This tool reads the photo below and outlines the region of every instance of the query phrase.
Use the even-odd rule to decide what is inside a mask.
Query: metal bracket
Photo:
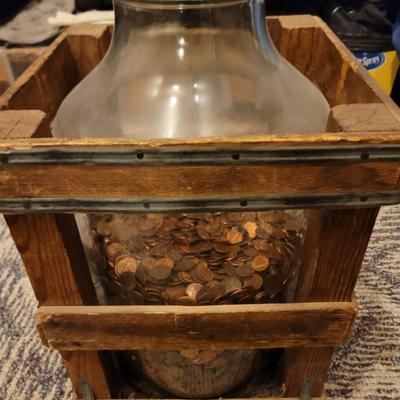
[[[300,395],[300,400],[312,400],[312,390],[314,382],[314,378],[306,378],[306,380],[304,382]]]
[[[80,380],[78,383],[78,388],[83,400],[95,400],[94,392],[93,391],[91,385],[87,382],[83,380]]]

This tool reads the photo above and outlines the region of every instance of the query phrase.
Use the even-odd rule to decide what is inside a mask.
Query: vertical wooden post
[[[380,208],[367,208],[352,210],[331,210],[311,211],[306,241],[304,258],[296,301],[350,301],[352,296],[362,263],[378,212]],[[318,397],[322,396],[326,375],[335,348],[298,348],[287,350],[285,358],[285,376],[286,396],[291,397],[299,396],[302,386],[307,379],[313,379],[313,396]]]
[[[1,111],[0,128],[0,139],[17,139],[39,137],[52,137],[48,122],[55,114],[59,105],[67,94],[104,56],[110,40],[110,30],[106,27],[96,26],[89,30],[86,35],[82,35],[79,27],[70,29],[71,37],[68,32],[63,34],[36,59],[34,68],[26,71],[15,86],[0,99],[0,109],[39,110],[44,111]],[[12,236],[18,247],[27,272],[40,305],[71,305],[96,304],[96,297],[75,220],[73,215],[45,214],[21,215],[5,216]],[[110,398],[110,371],[109,362],[103,361],[104,355],[100,352],[71,352],[62,354],[75,390],[77,392],[79,380],[84,379],[92,385],[96,398]]]
[[[380,208],[365,208],[361,209],[337,210],[332,209],[322,210],[314,210],[309,212],[308,226],[304,248],[303,262],[297,290],[296,301],[348,301],[352,299],[353,293],[372,231]],[[334,350],[334,348],[296,348],[285,351],[284,370],[284,380],[287,397],[298,397],[305,381],[309,379],[313,379],[313,386],[312,395],[316,397],[323,395],[324,383]],[[399,130],[399,122],[387,107],[382,104],[361,104],[348,106],[344,105],[335,107],[332,111],[328,126],[328,132],[349,131]]]
[[[76,223],[73,215],[49,214],[29,214],[24,215],[4,215],[10,231],[19,251],[32,286],[40,305],[89,305],[96,304],[96,297]],[[62,354],[64,359],[75,390],[77,393],[79,380],[83,379],[89,382],[98,398],[110,398],[110,391],[100,353],[77,351]],[[0,138],[48,137],[50,133],[45,114],[38,111],[1,111]]]

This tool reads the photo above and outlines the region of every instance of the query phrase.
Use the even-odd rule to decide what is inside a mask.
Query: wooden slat
[[[70,236],[70,240],[78,234],[74,224],[65,230],[66,224],[70,225],[74,216],[69,216],[37,214],[38,215],[6,215],[6,220],[15,243],[20,253],[36,296],[41,305],[69,305],[94,304],[95,298],[93,288],[88,288],[85,292],[79,290],[81,285],[89,279],[88,271],[85,267],[85,259],[78,260],[77,256],[84,257],[82,246],[79,242],[67,249],[63,240],[63,236]],[[70,256],[75,257],[74,264]]]
[[[69,92],[79,81],[79,75],[68,44],[66,37],[68,33],[64,32],[36,59],[4,94],[0,99],[0,109],[5,110],[5,109],[14,110],[33,109],[40,110],[46,113],[50,120],[53,118],[59,106],[64,98]]]
[[[28,133],[31,138],[39,138],[48,137],[49,129],[49,123],[47,117],[43,112],[36,110],[20,110],[18,111],[12,110],[0,111],[0,140],[8,140],[12,141],[16,139],[25,139]]]
[[[377,207],[357,210],[324,210],[312,212],[308,222],[309,223],[305,246],[307,251],[304,256],[297,296],[297,301],[347,301],[351,299],[371,233],[379,210]],[[322,393],[326,376],[334,351],[334,347],[328,347],[323,349],[313,348],[299,348],[287,350],[285,357],[285,382],[287,390],[286,394],[290,396],[298,394],[305,379],[314,378],[313,395],[317,396]]]
[[[374,103],[381,102],[394,112],[396,117],[400,122],[400,115],[398,111],[398,107],[394,102],[383,90],[356,58],[354,55],[328,26],[328,25],[319,18],[319,23],[326,38],[338,50],[340,58],[344,60],[341,75],[341,79],[337,86],[335,105],[359,103]]]
[[[367,145],[391,145],[400,144],[400,123],[389,131],[382,131],[380,127],[373,131],[354,130],[348,133],[341,132],[297,135],[291,134],[285,135],[273,134],[258,136],[211,137],[179,139],[118,139],[103,138],[87,139],[39,139],[34,141],[28,140],[0,140],[0,151],[7,151],[15,149],[48,149],[73,150],[74,148],[93,149],[97,146],[105,148],[127,148],[148,150],[160,148],[185,148],[189,149],[194,147],[208,148],[221,148],[226,147],[234,149],[247,148],[266,146],[274,148],[298,147],[321,147]]]
[[[145,350],[178,350],[183,348],[192,349],[243,349],[288,347],[301,346],[322,346],[343,344],[347,339],[352,326],[355,312],[355,304],[351,302],[345,303],[315,303],[187,307],[177,306],[122,306],[40,307],[38,315],[38,322],[49,345],[60,350],[94,350],[98,349],[117,350],[136,349]]]
[[[375,81],[361,65],[354,56],[330,28],[318,17],[306,15],[284,16],[268,18],[268,24],[271,32],[271,36],[282,55],[321,89],[332,106],[344,104],[361,103],[376,103],[380,102],[384,104],[397,114],[396,118],[400,121],[397,107],[394,103],[383,91]]]
[[[116,396],[118,388],[112,386],[108,383],[113,380],[110,369],[105,367],[109,361],[106,354],[96,351],[63,351],[61,354],[65,363],[67,364],[69,377],[73,384],[73,388],[76,393],[79,393],[79,382],[82,381],[89,382],[93,390],[96,399],[104,397],[106,399],[110,399],[113,395]]]
[[[310,243],[304,256],[304,267],[298,287],[297,299],[302,302],[306,298],[310,301],[347,301],[351,299],[362,263],[379,209],[374,208],[352,210],[323,210],[310,212],[308,235]]]
[[[366,208],[355,210],[333,210],[329,209],[309,212],[308,225],[305,241],[302,267],[299,274],[299,280],[296,301],[349,301],[352,297],[372,230],[380,208]],[[298,395],[305,379],[313,379],[313,396],[322,395],[327,372],[334,352],[334,347],[318,348],[302,348],[288,349],[285,354],[284,371],[285,375],[286,395],[291,396]],[[328,128],[340,130],[364,129],[375,130],[382,124],[382,120],[387,119],[388,126],[384,123],[383,127],[391,128],[392,121],[392,111],[388,108],[382,109],[374,105],[366,107],[355,107],[353,115],[346,106],[336,107],[331,116]],[[377,110],[382,114],[374,118],[374,114]]]
[[[85,25],[79,25],[68,28],[67,37],[72,56],[76,64],[80,80],[84,79],[88,73],[92,71],[95,66],[102,60],[109,46],[111,38],[111,33],[109,27],[104,25],[83,24]]]
[[[342,163],[291,163],[256,165],[219,165],[211,166],[195,165],[164,166],[106,165],[88,166],[74,165],[58,165],[4,166],[0,171],[0,198],[37,198],[100,199],[119,199],[124,198],[150,200],[172,198],[185,200],[190,199],[232,197],[243,197],[249,199],[256,196],[325,195],[377,193],[394,191],[398,189],[400,170],[400,165],[398,161],[386,162]]]
[[[11,234],[20,254],[37,299],[40,305],[69,305],[96,304],[95,294],[83,249],[73,215],[39,214],[35,215],[6,215],[5,218]],[[0,116],[0,138],[20,138],[49,137],[50,133],[48,122],[43,112],[38,111],[1,111]],[[95,352],[84,352],[78,351],[73,353],[65,353],[64,358],[75,389],[81,377],[90,379],[97,395],[103,397],[111,397],[101,358],[102,354]]]
[[[371,126],[378,127],[381,133],[398,131],[400,125],[397,117],[398,111],[394,112],[384,104],[380,103],[372,103],[368,104],[349,104],[336,106],[332,109],[327,128],[328,132],[347,132],[344,134],[350,134],[356,131],[365,131],[367,136]]]

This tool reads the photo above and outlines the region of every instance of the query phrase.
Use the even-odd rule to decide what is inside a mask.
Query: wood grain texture
[[[115,397],[116,388],[110,388],[108,382],[111,379],[106,374],[106,369],[102,367],[106,362],[105,355],[100,352],[94,351],[63,351],[61,354],[68,367],[68,374],[73,384],[73,388],[76,394],[79,394],[79,387],[78,383],[82,380],[90,383],[96,399],[101,398],[108,399],[112,398],[112,390]]]
[[[355,210],[316,210],[308,212],[308,226],[305,239],[302,268],[300,269],[296,301],[349,301],[352,297],[379,208],[366,208]],[[328,347],[323,349],[311,348],[307,349],[303,348],[291,349],[285,352],[284,375],[287,396],[298,395],[305,380],[310,378],[314,380],[313,395],[318,396],[323,393],[325,379],[335,347]],[[397,126],[397,121],[393,119],[393,113],[387,105],[372,104],[359,106],[338,106],[333,109],[327,129],[344,131],[363,129],[367,131],[379,128],[390,129]]]
[[[304,346],[322,346],[343,344],[351,330],[356,308],[354,302],[344,303],[315,303],[215,306],[186,307],[176,306],[122,306],[40,307],[38,314],[38,321],[50,346],[59,350],[94,350],[98,349],[117,350],[178,350],[183,348],[192,349],[244,349]]]
[[[393,111],[395,119],[400,120],[398,111],[388,97],[382,92],[350,53],[325,24],[313,17],[283,17],[269,22],[274,26],[271,30],[271,34],[283,54],[323,89],[331,104],[366,103],[382,103]],[[46,112],[51,117],[66,94],[100,59],[106,47],[107,33],[100,33],[101,43],[95,44],[96,33],[84,34],[86,28],[80,27],[81,33],[63,34],[34,64],[15,84],[0,101],[1,108],[38,109]],[[342,126],[351,133],[322,134],[311,136],[304,135],[288,136],[271,135],[263,137],[199,139],[184,141],[137,141],[115,140],[62,142],[70,147],[80,145],[91,147],[96,145],[125,146],[139,146],[145,149],[164,148],[175,146],[189,147],[226,146],[237,149],[261,145],[272,146],[329,146],[371,144],[400,144],[399,129],[395,125],[393,130],[379,126],[374,131],[364,129],[366,124],[360,129],[352,125],[346,127],[342,120]],[[291,372],[287,375],[288,391],[298,396],[304,377],[311,376],[315,378],[314,392],[321,393],[324,377],[333,349],[312,348],[308,349],[297,348],[290,351],[292,358],[288,357]],[[95,387],[97,397],[109,398],[109,394],[99,395],[101,391],[107,392],[104,373],[99,364],[99,354],[87,352],[70,353],[69,369],[75,381],[81,376],[85,376]],[[33,179],[34,185],[40,179],[37,171],[25,181],[22,173],[8,175],[10,166],[2,169],[0,188],[10,187],[12,180],[15,185],[23,185],[15,192],[43,196],[42,188],[35,186],[35,190],[27,184]],[[308,180],[304,190],[317,190],[323,180],[347,189],[345,165],[339,179],[336,175],[336,168]],[[60,142],[3,139],[0,144],[0,151],[14,148],[52,146]],[[339,228],[331,230],[324,237],[318,223],[309,232],[314,232],[317,246],[321,240],[325,243],[323,251],[332,253],[332,247],[327,242],[340,232]],[[341,285],[341,275],[332,273],[321,280],[312,278],[307,290],[316,290],[316,297],[321,296],[321,290],[327,278],[333,278],[332,286]],[[400,171],[392,164],[389,177],[386,172],[378,173],[378,179],[391,187],[400,187]],[[218,179],[224,179],[233,172],[235,185],[228,187],[228,192],[242,182],[250,181],[249,177],[245,180],[244,172],[231,167],[219,175]],[[258,185],[264,184],[264,189],[278,184],[271,175],[275,170],[269,169],[259,178]],[[373,219],[373,210],[359,213],[355,226],[365,226],[358,219]],[[322,220],[337,222],[344,217],[329,210]],[[189,175],[185,175],[179,184],[187,184],[187,188],[179,190],[189,194],[193,193]],[[323,254],[318,254],[318,262],[315,270],[325,267]],[[54,179],[59,178],[60,170],[53,177],[51,168],[41,171]],[[77,179],[80,186],[83,181],[76,170],[68,179]],[[358,256],[350,257],[350,268],[356,268]],[[86,62],[78,60],[85,50],[90,54]],[[18,137],[17,132],[25,123],[19,122],[11,138]],[[59,233],[56,217],[48,223]],[[343,296],[350,290],[333,290],[338,297]],[[367,171],[363,169],[361,184],[366,183]],[[64,253],[68,258],[67,241],[63,241]],[[138,178],[129,180],[131,186],[136,184]],[[122,184],[123,174],[117,177],[123,190]],[[348,275],[350,289],[354,281]],[[374,172],[369,179],[373,181],[377,176]],[[70,182],[64,178],[63,182],[68,186]],[[56,190],[64,192],[60,184]],[[358,247],[364,238],[354,244]],[[365,163],[371,169],[373,163]],[[226,187],[219,191],[226,193]],[[355,178],[350,174],[350,182]],[[327,298],[332,293],[328,289]],[[95,181],[93,176],[88,182]],[[43,240],[42,236],[34,240]],[[328,190],[326,186],[321,190]]]
[[[33,109],[40,110],[46,113],[50,120],[53,118],[59,106],[64,98],[69,92],[79,81],[79,75],[75,64],[66,38],[67,32],[64,32],[52,43],[16,81],[4,94],[0,99],[0,109],[18,110],[25,109]]]
[[[77,305],[84,304],[84,296],[88,304],[94,304],[94,293],[80,293],[78,283],[73,271],[82,274],[85,270],[81,265],[72,263],[68,255],[68,251],[63,241],[63,237],[54,215],[20,215],[16,216],[10,215],[5,216],[13,239],[16,244],[22,258],[36,296],[41,305]],[[77,247],[75,255],[80,251]],[[70,219],[74,216],[64,216]],[[82,276],[77,279],[87,278]]]
[[[103,148],[127,148],[149,150],[153,149],[176,148],[189,149],[194,147],[199,148],[219,148],[223,147],[233,149],[247,148],[267,146],[273,148],[298,147],[296,146],[313,147],[352,146],[357,145],[389,145],[400,144],[400,129],[398,127],[390,131],[381,131],[379,127],[374,131],[357,130],[347,133],[341,132],[297,135],[291,134],[286,135],[272,134],[258,136],[254,135],[227,137],[212,137],[177,139],[128,139],[122,138],[62,139],[12,140],[0,140],[0,151],[6,151],[23,148],[32,149],[46,149],[53,148],[63,150],[78,148],[86,149],[99,147]]]
[[[384,92],[331,29],[318,17],[307,15],[299,15],[295,16],[284,16],[267,18],[272,40],[282,55],[321,89],[331,106],[356,103],[383,103],[393,111],[400,122],[398,107]]]
[[[39,138],[48,137],[50,130],[48,120],[43,112],[36,110],[23,110],[19,111],[11,110],[0,111],[0,139],[10,140],[21,139],[25,139],[27,136],[31,138]]]
[[[323,210],[311,212],[307,236],[310,244],[306,243],[303,261],[304,268],[301,272],[301,280],[298,286],[297,301],[346,301],[351,300],[362,263],[379,209],[375,208],[352,210]]]
[[[88,267],[74,217],[73,215],[43,214],[35,215],[4,215],[11,234],[20,254],[37,299],[40,305],[71,305],[96,304],[97,302]],[[84,377],[91,380],[95,393],[102,397],[111,397],[103,366],[102,354],[97,352],[83,352],[79,351],[72,353],[67,352],[63,354],[74,389],[77,390],[79,378]],[[0,139],[50,137],[50,132],[48,121],[44,113],[40,111],[0,111]],[[43,331],[39,330],[43,339]]]
[[[400,131],[400,123],[395,114],[391,109],[384,104],[380,103],[371,103],[369,104],[352,104],[340,105],[332,108],[327,128],[328,132],[343,132],[350,133],[355,132],[355,130],[368,132],[373,127],[380,130],[380,132],[393,132]]]
[[[40,305],[69,305],[96,304],[95,295],[81,243],[79,239],[73,215],[64,215],[46,214],[26,215],[6,215],[5,217],[14,241],[17,246],[37,299]],[[62,353],[75,390],[77,390],[79,379],[86,376],[92,383],[95,392],[102,397],[110,397],[107,380],[102,365],[101,354],[94,352],[84,352],[79,351]]]
[[[111,33],[109,27],[104,25],[79,25],[68,28],[67,38],[71,53],[77,68],[80,80],[84,79],[88,73],[92,71],[95,66],[102,60],[109,46],[111,38]]]
[[[344,301],[351,299],[369,240],[379,209],[375,208],[354,210],[324,210],[311,212],[308,221],[309,225],[306,236],[305,251],[303,258],[303,267],[300,272],[300,277],[296,301]],[[334,347],[322,349],[311,348],[311,349],[300,348],[288,350],[285,355],[285,375],[286,395],[292,396],[298,394],[305,379],[314,378],[313,395],[317,396],[322,393],[326,375],[334,351]]]
[[[0,171],[0,196],[4,198],[62,198],[117,199],[121,198],[142,199],[156,199],[175,198],[179,199],[233,197],[275,196],[325,194],[355,194],[388,192],[397,190],[400,173],[400,164],[395,161],[381,162],[349,163],[295,163],[267,163],[263,165],[194,165],[163,166],[107,165],[33,165],[29,166],[19,165],[4,166]]]
[[[331,363],[332,357],[336,347],[325,347],[319,348],[313,347],[309,348],[299,347],[298,348],[288,349],[285,353],[284,366],[283,375],[284,373],[285,396],[292,397],[300,394],[305,381],[311,379],[313,383],[312,396],[317,397],[323,394],[328,369]],[[315,393],[320,393],[320,395],[314,394]]]
[[[337,49],[340,57],[343,61],[341,73],[341,78],[338,82],[336,91],[337,95],[334,105],[360,103],[377,103],[381,102],[394,112],[396,117],[400,122],[400,115],[398,111],[398,107],[394,102],[382,89],[363,66],[359,62],[354,55],[328,26],[327,24],[317,17],[320,26],[326,37],[325,43],[330,42]]]
[[[352,54],[348,52],[341,42],[326,24],[318,17],[307,15],[297,16],[283,16],[269,22],[272,37],[282,55],[301,72],[317,85],[324,94],[331,106],[348,103],[371,102],[380,102],[381,98],[376,92],[376,87],[371,86],[371,81],[366,82],[363,78],[357,79],[360,75],[361,69],[356,68],[358,63]]]

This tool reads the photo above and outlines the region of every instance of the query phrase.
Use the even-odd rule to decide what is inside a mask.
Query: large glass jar
[[[61,106],[53,125],[55,137],[107,137],[164,138],[324,132],[330,107],[317,88],[278,54],[266,30],[263,0],[115,0],[116,26],[110,49],[100,65],[70,93]],[[303,212],[259,212],[177,213],[161,214],[76,216],[86,249],[100,301],[106,304],[174,304],[187,306],[256,303],[285,301],[289,284],[295,275],[296,249],[300,246],[305,223]],[[254,350],[214,352],[202,349],[189,351],[183,349],[179,352],[164,352],[144,351],[130,354],[131,359],[140,364],[143,372],[162,388],[176,396],[191,397],[212,397],[222,395],[243,381],[250,373],[257,354]]]

